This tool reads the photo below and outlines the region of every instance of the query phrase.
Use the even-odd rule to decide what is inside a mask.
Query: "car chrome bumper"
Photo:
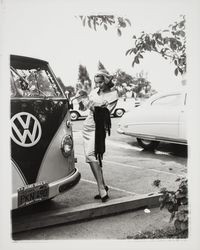
[[[75,170],[71,175],[64,178],[60,179],[57,181],[49,183],[49,195],[48,199],[52,198],[70,189],[76,185],[79,181],[81,177],[81,175],[79,171],[75,167]],[[12,196],[12,210],[18,208],[18,194],[16,193],[15,192]]]

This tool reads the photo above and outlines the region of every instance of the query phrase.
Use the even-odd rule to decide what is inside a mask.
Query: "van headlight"
[[[73,141],[71,136],[69,135],[65,135],[62,140],[61,143],[61,151],[64,157],[68,157],[70,155],[73,148]]]

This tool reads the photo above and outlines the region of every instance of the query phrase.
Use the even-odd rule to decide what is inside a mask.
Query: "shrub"
[[[175,191],[169,191],[165,188],[162,188],[161,191],[162,195],[159,200],[160,202],[160,209],[163,209],[164,207],[168,209],[169,213],[171,213],[170,220],[170,222],[174,221],[174,223],[175,229],[177,234],[183,237],[188,237],[188,219],[189,221],[188,214],[188,182],[186,178],[180,178],[182,179],[177,179],[177,181],[180,181],[179,188]]]

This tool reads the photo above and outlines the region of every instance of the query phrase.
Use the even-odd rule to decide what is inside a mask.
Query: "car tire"
[[[139,146],[146,150],[151,151],[155,150],[158,146],[159,142],[159,141],[144,140],[144,139],[137,138],[137,143],[138,141]]]
[[[70,116],[72,121],[78,120],[79,116],[80,116],[78,112],[74,111],[70,111]]]
[[[123,109],[116,109],[114,113],[114,116],[117,117],[122,117],[125,112]]]

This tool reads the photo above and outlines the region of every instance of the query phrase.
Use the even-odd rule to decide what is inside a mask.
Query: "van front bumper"
[[[60,194],[65,192],[73,187],[80,181],[81,175],[77,168],[75,168],[75,169],[71,175],[58,180],[54,182],[48,183],[49,189],[49,194],[48,199],[50,199]],[[18,194],[16,193],[15,192],[12,196],[12,210],[17,209],[18,207]]]

